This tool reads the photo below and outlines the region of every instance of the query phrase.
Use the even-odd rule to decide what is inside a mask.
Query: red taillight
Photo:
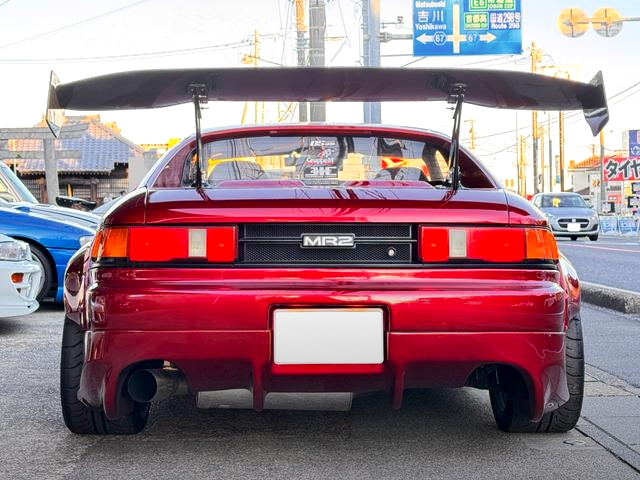
[[[446,262],[449,258],[449,240],[448,229],[444,228],[428,228],[422,227],[420,230],[420,254],[423,262]]]
[[[520,263],[526,260],[557,261],[558,257],[557,247],[553,236],[550,231],[542,229],[506,228],[464,227],[465,228],[420,227],[420,257],[423,262],[430,263],[453,261],[477,261],[493,263]]]
[[[140,262],[164,262],[177,260],[196,261],[202,261],[216,263],[231,263],[236,259],[237,245],[236,226],[204,227],[157,227],[141,226],[139,227],[126,227],[106,228],[97,233],[92,250],[93,259],[118,258],[127,258],[131,261]]]
[[[213,227],[207,229],[207,258],[209,262],[217,262],[222,263],[233,262],[237,256],[237,232],[236,227]]]
[[[487,262],[516,263],[524,261],[525,257],[525,237],[523,229],[507,228],[502,228],[498,229],[468,229],[468,258],[482,260]]]
[[[129,238],[129,258],[131,261],[152,262],[162,262],[177,259],[184,259],[189,257],[188,246],[188,229],[180,227],[131,227]]]

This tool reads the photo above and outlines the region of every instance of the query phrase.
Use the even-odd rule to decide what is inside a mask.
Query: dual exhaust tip
[[[176,395],[184,395],[188,393],[188,387],[184,378],[177,369],[161,368],[163,369],[144,369],[135,371],[129,378],[127,385],[127,389],[130,396],[135,402],[142,403],[164,400]]]

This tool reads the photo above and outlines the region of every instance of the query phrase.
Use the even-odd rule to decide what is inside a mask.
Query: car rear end
[[[260,410],[269,405],[269,394],[285,392],[349,392],[390,391],[393,406],[400,407],[405,388],[474,386],[488,389],[507,374],[518,377],[529,393],[530,418],[536,420],[568,399],[564,369],[564,341],[567,322],[567,303],[555,242],[543,219],[511,212],[504,191],[461,192],[443,207],[443,191],[425,190],[401,195],[392,189],[351,188],[351,201],[316,198],[314,207],[290,190],[288,200],[264,202],[265,191],[221,190],[212,195],[207,207],[190,208],[199,194],[185,190],[178,205],[165,190],[146,193],[145,222],[133,224],[135,215],[114,219],[99,232],[90,255],[86,302],[87,354],[78,396],[93,407],[101,407],[113,419],[127,411],[127,392],[141,402],[158,399],[157,392],[188,391],[206,403],[207,393],[228,390],[250,391],[250,407]],[[352,240],[352,245],[336,246],[342,239]]]

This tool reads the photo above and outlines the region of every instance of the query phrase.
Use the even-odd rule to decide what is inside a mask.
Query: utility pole
[[[519,149],[520,153],[518,161],[518,192],[521,196],[526,197],[527,188],[526,183],[526,146],[525,137],[521,134],[519,141]]]
[[[535,194],[539,193],[538,170],[538,113],[534,110],[532,113],[532,132],[533,146],[532,150],[533,156],[533,193]],[[541,50],[537,48],[534,42],[531,43],[531,72],[535,74],[538,70],[538,64],[541,60],[542,54]]]
[[[470,137],[470,148],[473,153],[475,153],[476,141],[475,123],[475,119],[468,119],[464,122],[470,124],[470,131],[469,129]]]
[[[549,191],[553,193],[554,185],[554,167],[552,142],[551,127],[551,116],[552,115],[548,114],[547,119],[548,143],[549,172]]]
[[[260,55],[260,40],[259,35],[257,29],[254,33],[254,41],[253,64],[257,68]],[[259,124],[259,103],[257,100],[254,105],[254,124]]]
[[[558,119],[559,125],[559,159],[560,181],[560,191],[563,192],[565,191],[564,175],[564,113],[560,110]]]
[[[542,126],[539,131],[540,141],[540,151],[539,149],[540,157],[540,192],[545,192],[545,158],[544,151],[545,153],[544,144],[545,130]]]
[[[312,66],[325,66],[325,41],[326,23],[325,0],[309,0],[309,34],[310,38],[309,63]],[[310,121],[326,121],[326,104],[323,102],[310,102]]]
[[[296,38],[297,60],[297,66],[306,66],[306,56],[307,42],[305,36],[307,29],[305,22],[304,0],[295,0],[296,26],[297,37]],[[305,102],[299,102],[298,107],[299,113],[298,117],[300,122],[308,122],[308,104]]]
[[[380,0],[362,0],[363,32],[363,63],[365,67],[380,67]],[[363,106],[364,112],[364,123],[372,123],[377,124],[381,123],[381,102],[365,102]]]
[[[600,162],[599,166],[600,180],[600,200],[598,208],[598,213],[604,213],[604,207],[606,200],[606,188],[604,178],[604,170],[605,148],[605,143],[604,130],[601,130],[600,135]]]
[[[41,140],[43,145],[43,150],[23,151],[19,153],[20,158],[25,159],[44,159],[45,169],[46,193],[46,198],[42,198],[43,202],[56,205],[56,198],[59,194],[59,185],[57,167],[57,154],[62,158],[81,158],[81,151],[75,150],[55,151],[55,140],[51,132],[48,127],[42,127],[40,128],[6,128],[0,129],[0,160],[14,159],[18,156],[17,152],[8,149],[8,140],[17,139],[22,139]],[[86,130],[83,126],[64,126],[58,137],[59,139],[80,138]]]

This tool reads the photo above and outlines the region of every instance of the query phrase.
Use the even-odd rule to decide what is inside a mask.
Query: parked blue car
[[[100,218],[90,213],[68,208],[38,203],[37,201],[20,180],[4,163],[0,162],[0,233],[25,241],[30,244],[33,259],[39,262],[43,273],[36,299],[50,298],[60,302],[62,297],[64,270],[70,257],[85,243],[91,240],[98,226]]]
[[[95,232],[94,228],[58,219],[50,218],[31,211],[23,211],[4,205],[0,205],[0,233],[28,242],[30,245],[34,260],[38,261],[41,265],[43,274],[41,278],[39,291],[36,298],[39,302],[44,298],[51,298],[58,302],[62,301],[64,271],[71,256],[84,244],[92,240]]]

